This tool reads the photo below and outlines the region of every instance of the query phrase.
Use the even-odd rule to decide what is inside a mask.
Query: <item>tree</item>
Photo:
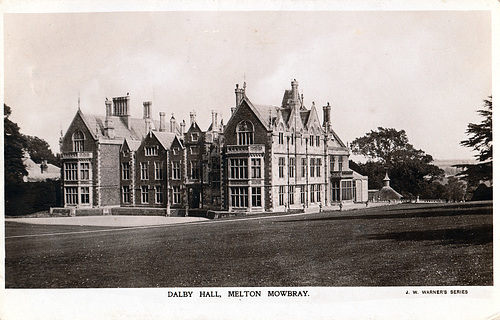
[[[464,200],[466,191],[466,184],[455,177],[450,177],[448,180],[447,184],[445,186],[445,197],[447,201],[453,201],[455,202]]]
[[[23,156],[23,149],[26,145],[26,141],[23,135],[19,131],[18,125],[10,120],[9,117],[12,111],[10,107],[4,104],[4,157],[5,161],[4,165],[5,175],[5,182],[6,194],[9,189],[14,187],[23,181],[23,176],[28,175],[22,160]]]
[[[469,138],[460,142],[462,146],[473,148],[477,153],[475,156],[480,163],[476,164],[462,164],[456,166],[464,168],[464,171],[458,174],[459,177],[467,182],[471,186],[477,187],[481,181],[492,181],[492,176],[493,172],[492,167],[493,145],[492,136],[492,96],[489,96],[488,99],[484,100],[483,109],[477,110],[477,111],[483,118],[480,124],[469,123],[466,132]]]
[[[397,191],[407,197],[419,195],[423,193],[430,185],[434,181],[440,178],[444,175],[444,171],[436,166],[431,164],[433,160],[432,156],[427,154],[423,151],[415,148],[410,143],[405,131],[392,128],[384,128],[380,127],[375,131],[371,131],[364,136],[356,139],[351,144],[351,148],[353,153],[362,155],[368,158],[367,162],[358,164],[361,169],[361,173],[369,177],[369,188],[382,188],[384,173],[389,172],[391,180],[391,186]]]
[[[43,159],[48,161],[47,162],[57,166],[58,164],[58,160],[56,156],[52,152],[48,143],[44,140],[35,136],[25,136],[26,142],[26,150],[29,154],[31,159],[36,163],[41,163]]]

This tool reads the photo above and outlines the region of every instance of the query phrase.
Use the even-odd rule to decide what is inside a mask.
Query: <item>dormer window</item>
[[[240,145],[249,145],[254,143],[254,127],[253,125],[250,121],[244,120],[238,124],[236,129],[237,135],[237,144]]]
[[[85,137],[83,133],[84,132],[78,131],[74,132],[74,133],[72,137],[73,147],[73,151],[76,152],[82,152],[84,149],[84,143]]]
[[[157,156],[158,154],[158,147],[156,146],[147,146],[149,147],[145,147],[145,155],[148,156]]]
[[[193,142],[197,142],[199,137],[199,134],[197,133],[192,133],[191,135],[191,139]]]
[[[173,151],[173,155],[178,155],[179,151],[179,148],[178,147],[174,147],[172,151]]]

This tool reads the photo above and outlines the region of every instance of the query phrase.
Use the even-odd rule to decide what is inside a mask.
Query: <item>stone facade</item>
[[[342,202],[367,201],[367,179],[348,168],[349,150],[332,129],[330,119],[330,104],[323,106],[323,124],[319,119],[314,102],[308,109],[303,102],[303,97],[298,95],[298,83],[294,80],[284,94],[281,106],[254,105],[246,95],[245,87],[236,86],[235,95],[236,99],[229,122],[225,126],[216,112],[212,111],[212,123],[205,132],[197,125],[195,112],[191,112],[189,127],[186,133],[184,121],[178,124],[173,114],[167,126],[164,113],[160,111],[160,122],[151,119],[151,102],[144,102],[144,119],[132,119],[129,114],[129,96],[113,98],[113,102],[106,100],[106,117],[85,115],[79,110],[61,142],[63,158],[62,176],[65,207],[134,207],[167,208],[166,212],[198,209],[209,210],[223,210],[246,213],[303,210],[317,210]]]

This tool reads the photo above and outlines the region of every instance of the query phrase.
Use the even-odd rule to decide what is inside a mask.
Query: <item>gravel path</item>
[[[9,221],[16,222],[34,224],[59,225],[71,225],[94,226],[126,227],[135,226],[165,225],[209,220],[205,218],[195,217],[175,217],[153,216],[123,216],[113,215],[111,216],[92,216],[70,217],[31,218],[6,218],[5,221]]]

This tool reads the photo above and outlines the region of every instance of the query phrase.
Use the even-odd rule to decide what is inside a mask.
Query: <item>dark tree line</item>
[[[469,183],[469,185],[477,187],[481,181],[492,181],[493,166],[492,115],[492,98],[491,96],[484,100],[483,108],[477,111],[483,118],[480,124],[469,123],[466,133],[469,137],[468,139],[461,141],[461,145],[472,148],[477,152],[475,156],[479,163],[470,165],[457,165],[464,168],[463,172],[457,175]]]
[[[24,151],[28,153],[34,162],[40,163],[44,160],[55,165],[59,165],[58,159],[52,152],[47,142],[37,137],[23,135],[18,125],[10,120],[12,109],[4,103],[4,154],[5,208],[6,214],[17,214],[33,212],[40,210],[46,210],[50,205],[55,206],[59,200],[59,181],[43,182],[32,184],[23,183],[23,179],[28,173],[23,162]]]
[[[493,146],[492,123],[492,95],[483,101],[482,109],[476,110],[483,118],[481,122],[477,124],[471,122],[468,126],[466,132],[469,138],[461,141],[461,145],[472,148],[476,151],[476,156],[477,164],[461,164],[456,166],[463,168],[463,172],[456,174],[459,178],[467,182],[468,188],[468,193],[472,195],[472,200],[491,200],[493,196],[492,186],[493,178]]]
[[[355,163],[351,161],[350,165],[352,169],[369,177],[369,189],[380,189],[383,185],[383,179],[386,173],[390,175],[392,187],[406,197],[411,198],[418,196],[425,198],[442,198],[453,201],[459,201],[464,199],[466,188],[475,190],[479,188],[486,198],[491,198],[492,192],[492,187],[486,187],[482,182],[492,182],[493,151],[492,132],[492,96],[484,101],[483,109],[476,111],[484,118],[479,124],[469,123],[466,132],[469,138],[460,142],[462,146],[473,148],[476,152],[477,164],[456,165],[464,170],[455,177],[449,177],[447,183],[443,184],[444,171],[438,167],[432,164],[433,158],[422,150],[416,149],[410,144],[405,131],[380,127],[353,141],[351,147],[353,153],[365,156],[369,160],[364,163]]]
[[[369,189],[380,189],[383,185],[383,180],[386,173],[388,173],[391,179],[391,186],[405,197],[410,198],[426,195],[432,189],[440,189],[440,184],[436,182],[444,176],[444,171],[438,167],[432,164],[433,158],[420,149],[417,149],[410,143],[405,131],[392,128],[384,128],[380,127],[375,130],[373,130],[362,137],[355,139],[351,144],[351,148],[353,153],[365,156],[369,160],[365,163],[358,163],[352,168],[360,173],[369,177]],[[442,194],[442,189],[438,191]]]

